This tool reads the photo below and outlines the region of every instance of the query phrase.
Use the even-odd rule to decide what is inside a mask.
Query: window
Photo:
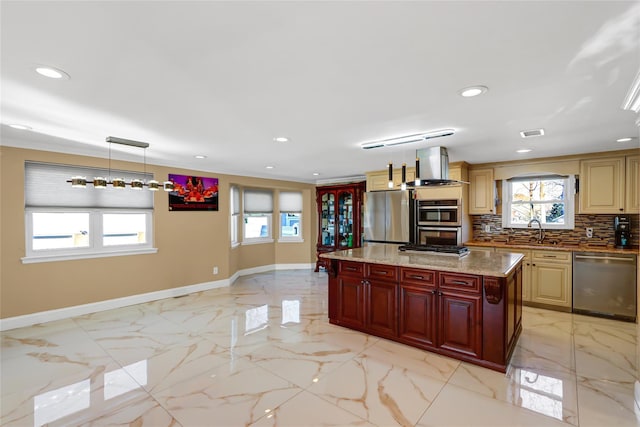
[[[281,191],[279,195],[280,227],[280,232],[279,241],[288,242],[286,241],[300,242],[302,241],[301,223],[302,225],[301,216],[303,200],[301,192],[297,192]]]
[[[267,190],[244,189],[244,218],[243,243],[247,244],[256,243],[272,242],[271,219],[273,208],[273,201],[272,192]]]
[[[240,212],[240,194],[238,186],[231,186],[230,193],[230,236],[231,246],[234,247],[239,244],[238,233],[239,228]]]
[[[574,199],[575,193],[574,189],[575,183],[574,177],[566,176],[548,175],[550,176],[518,177],[503,181],[503,227],[526,228],[531,220],[537,219],[545,229],[574,229]]]
[[[84,188],[73,188],[65,181],[72,176],[108,176],[108,170],[92,168],[30,162],[25,162],[25,225],[26,257],[22,259],[24,263],[105,256],[155,252],[152,233],[153,193],[148,191],[121,190],[112,188],[96,189],[91,186]],[[152,176],[133,172],[111,171],[112,176],[116,173],[129,179],[151,179]]]

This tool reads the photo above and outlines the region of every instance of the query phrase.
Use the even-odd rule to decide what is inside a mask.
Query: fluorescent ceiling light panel
[[[631,110],[636,113],[640,113],[640,72],[638,72],[623,102],[622,107],[625,110]]]
[[[369,149],[385,147],[398,145],[423,141],[434,138],[453,135],[456,131],[453,129],[442,129],[433,131],[396,137],[387,139],[366,142],[361,144],[361,148],[365,149]]]

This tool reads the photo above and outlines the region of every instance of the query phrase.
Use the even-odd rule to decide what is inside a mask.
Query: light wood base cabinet
[[[531,267],[531,277],[532,291],[531,302],[562,307],[570,309],[572,305],[572,267],[571,252],[549,251],[540,251],[532,250]]]

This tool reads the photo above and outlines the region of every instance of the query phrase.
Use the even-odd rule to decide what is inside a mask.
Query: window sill
[[[537,225],[533,225],[531,228],[526,225],[522,225],[518,224],[516,225],[506,225],[502,226],[502,230],[506,230],[510,228],[515,229],[525,230],[529,230],[537,233],[539,229]],[[560,226],[554,225],[556,226],[542,224],[542,229],[546,231],[549,230],[572,230],[576,228],[573,224],[569,225]]]
[[[304,241],[304,239],[300,238],[280,238],[279,240],[278,238],[278,243],[303,243]]]
[[[21,258],[22,264],[63,261],[85,259],[110,257],[135,255],[152,254],[159,252],[157,248],[145,248],[143,249],[132,249],[116,251],[76,254],[56,255],[30,256]]]
[[[240,246],[240,243],[238,242],[234,242],[232,243],[231,244],[231,249],[234,249]]]
[[[274,241],[273,239],[269,238],[264,238],[262,239],[246,240],[242,242],[242,245],[250,245],[268,243],[273,243]]]

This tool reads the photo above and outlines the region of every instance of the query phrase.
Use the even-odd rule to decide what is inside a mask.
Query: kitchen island
[[[489,253],[482,251],[472,251],[463,257],[441,254],[399,252],[398,245],[377,243],[358,248],[322,254],[327,260],[329,279],[329,323],[357,330],[500,371],[505,372],[522,328],[522,253]]]

